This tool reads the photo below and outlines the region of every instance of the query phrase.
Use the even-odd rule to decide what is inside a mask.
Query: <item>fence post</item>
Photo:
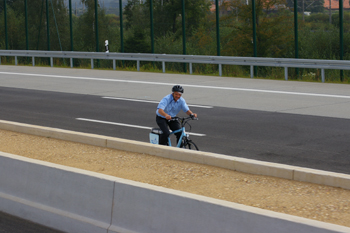
[[[70,39],[71,47],[71,51],[73,51],[73,33],[72,18],[72,0],[69,0],[69,13],[70,29]]]
[[[216,28],[217,44],[217,56],[220,56],[220,35],[219,20],[219,3],[218,5],[219,0],[217,0],[215,1],[216,7]]]
[[[4,16],[5,32],[5,47],[7,51],[8,49],[8,32],[7,17],[7,7],[6,0],[3,1],[4,5]]]
[[[284,69],[285,79],[287,82],[288,78],[288,67],[284,67],[285,71]]]
[[[49,4],[48,0],[46,0],[46,22],[47,26],[46,24],[47,28],[46,26],[47,30],[47,46],[49,52],[50,50],[50,34],[49,19],[49,9],[48,4]]]
[[[28,33],[28,13],[27,4],[27,0],[25,0],[25,26],[26,42],[26,50],[29,50],[29,46]]]
[[[119,8],[120,24],[120,35],[121,49],[121,53],[125,52],[124,51],[124,47],[123,32],[123,13],[122,0],[119,0]],[[124,67],[124,61],[122,61],[123,65]]]
[[[150,7],[150,17],[151,33],[151,53],[154,53],[154,31],[153,16],[153,0],[151,0],[149,1]]]
[[[298,1],[294,1],[294,32],[295,48],[295,58],[299,58],[298,55]],[[297,68],[295,69],[296,73],[297,78],[299,75],[299,68]],[[301,3],[304,4],[304,3],[305,2]]]
[[[185,0],[182,0],[182,26],[183,42],[183,54],[186,55],[186,32],[185,27],[186,29],[185,24]],[[186,63],[182,63],[184,64],[184,72],[187,73]]]
[[[253,29],[253,43],[254,57],[257,57],[257,42],[256,25],[256,13],[255,0],[251,0],[252,8],[252,13]],[[254,72],[257,77],[257,67],[255,67]]]
[[[70,39],[71,47],[71,51],[74,51],[73,46],[73,32],[72,17],[72,0],[69,0],[69,12],[70,28]],[[70,59],[71,68],[73,68],[73,58]]]
[[[344,47],[343,28],[343,22],[344,18],[343,13],[343,0],[342,0],[340,1],[339,2],[339,28],[340,34],[339,32],[340,38],[340,60],[343,60],[344,51]],[[343,70],[340,70],[340,81],[343,82],[344,75],[343,74]]]
[[[97,0],[95,0],[95,32],[96,48],[96,52],[99,52],[99,37],[98,22],[98,4]]]

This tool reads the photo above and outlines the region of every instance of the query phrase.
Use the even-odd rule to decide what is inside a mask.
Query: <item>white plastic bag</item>
[[[159,144],[159,136],[160,135],[151,133],[149,134],[150,142],[150,143],[155,144]]]

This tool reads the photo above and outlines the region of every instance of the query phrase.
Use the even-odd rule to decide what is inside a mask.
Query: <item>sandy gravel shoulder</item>
[[[23,134],[15,132],[0,130],[0,151],[63,165],[87,170],[145,183],[183,191],[232,202],[316,220],[350,227],[350,190],[332,187],[263,176],[247,174],[220,168],[204,165],[167,159],[145,154],[134,153],[48,138]]]

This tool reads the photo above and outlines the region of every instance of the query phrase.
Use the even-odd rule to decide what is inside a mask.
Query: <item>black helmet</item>
[[[177,92],[184,93],[184,91],[183,87],[179,85],[175,85],[174,87],[173,85],[172,92]]]

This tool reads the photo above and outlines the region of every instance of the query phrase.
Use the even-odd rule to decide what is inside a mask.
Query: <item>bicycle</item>
[[[190,128],[189,132],[190,130],[191,132],[191,126],[188,122],[188,121],[193,120],[197,120],[199,119],[192,116],[188,116],[190,117],[174,117],[170,120],[173,121],[179,121],[181,125],[181,128],[175,131],[171,132],[168,138],[168,145],[172,147],[171,142],[170,136],[176,133],[181,132],[181,135],[177,144],[176,147],[181,148],[191,149],[195,150],[199,150],[196,144],[189,138],[189,134],[187,134],[185,130],[185,125],[187,124]],[[159,136],[163,133],[161,129],[159,128],[152,128],[150,135],[149,133],[150,143],[155,144],[159,144]]]

